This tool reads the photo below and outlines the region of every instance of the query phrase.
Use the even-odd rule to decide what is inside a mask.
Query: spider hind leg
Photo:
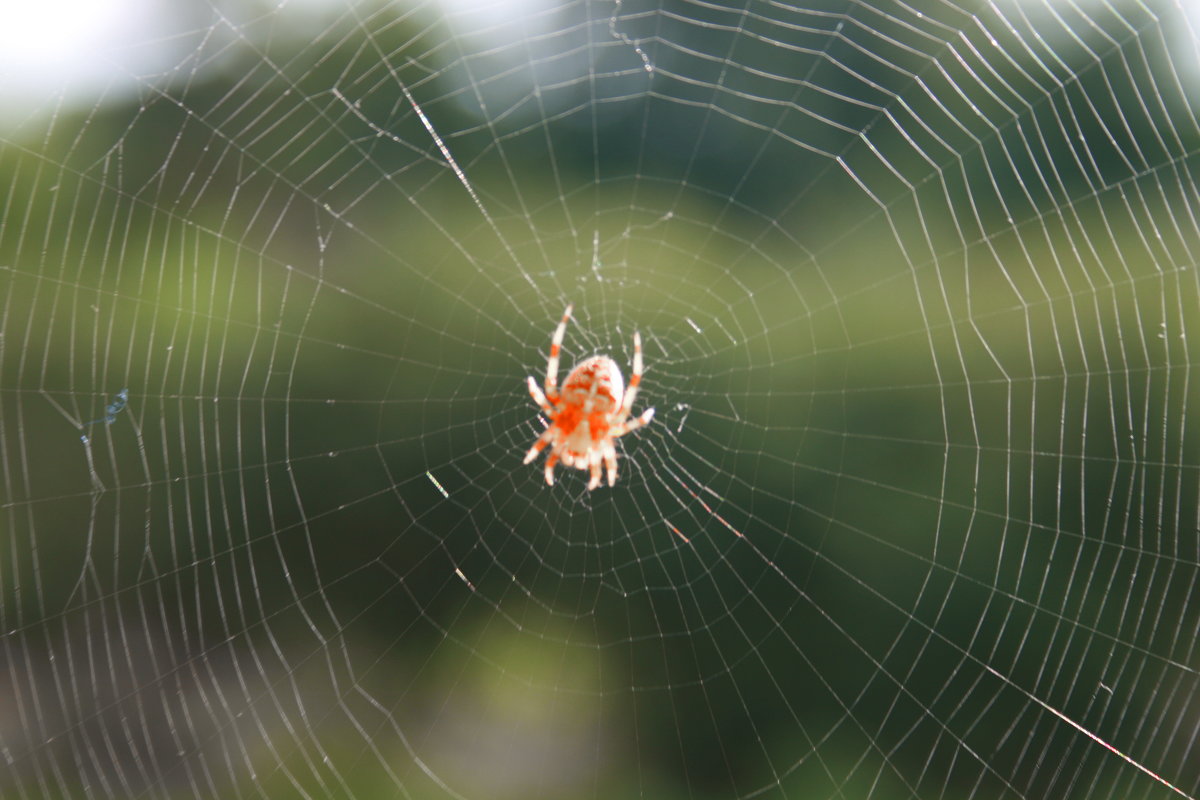
[[[546,460],[544,468],[545,481],[549,486],[554,486],[554,468],[559,458],[558,451],[552,450]]]
[[[601,461],[601,453],[599,449],[592,449],[588,455],[588,466],[590,477],[587,489],[591,491],[598,487],[601,481],[601,471],[600,467]]]
[[[602,454],[607,474],[607,482],[610,487],[614,486],[617,475],[617,456],[614,443],[612,439],[608,439],[604,443],[602,450]]]

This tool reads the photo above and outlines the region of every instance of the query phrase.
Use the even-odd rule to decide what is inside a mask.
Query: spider
[[[600,485],[602,460],[606,468],[608,486],[614,485],[617,473],[617,456],[614,439],[651,422],[655,409],[650,408],[634,419],[629,418],[643,370],[640,334],[634,333],[634,356],[628,389],[615,361],[607,356],[599,355],[588,358],[573,367],[566,378],[561,394],[556,389],[560,350],[573,305],[568,305],[553,335],[548,359],[544,394],[532,376],[527,379],[530,394],[550,420],[550,424],[525,455],[524,463],[529,464],[547,445],[552,449],[544,464],[545,481],[552,486],[554,482],[554,467],[561,460],[566,466],[590,470],[589,492]]]

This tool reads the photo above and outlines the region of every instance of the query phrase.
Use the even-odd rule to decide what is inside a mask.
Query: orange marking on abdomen
[[[582,415],[578,406],[567,404],[562,409],[554,419],[553,423],[561,432],[563,436],[567,436],[571,434],[581,421]]]
[[[609,426],[607,420],[607,412],[601,411],[593,411],[588,417],[590,436],[593,442],[598,442],[608,436],[609,432]]]

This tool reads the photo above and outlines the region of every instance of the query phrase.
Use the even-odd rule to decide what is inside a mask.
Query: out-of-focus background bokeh
[[[1181,3],[1110,0],[708,2],[46,0],[0,6],[0,794],[6,798],[354,797],[359,798],[1159,798],[1200,796],[1200,533],[1197,404],[1200,16]],[[521,456],[546,426],[524,384],[543,375],[553,326],[571,302],[562,368],[596,352],[612,355],[628,376],[634,331],[644,339],[646,372],[634,411],[655,407],[653,424],[621,439],[618,483],[588,493],[586,473],[560,467],[553,488]]]

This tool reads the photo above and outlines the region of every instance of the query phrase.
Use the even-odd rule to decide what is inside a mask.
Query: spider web
[[[1196,336],[1200,55],[1193,13],[1180,3],[1104,1],[715,3],[621,1],[517,5],[306,3],[164,6],[97,51],[101,67],[54,91],[10,92],[0,144],[0,794],[6,797],[805,798],[1159,798],[1200,796],[1199,508],[1192,337]],[[634,331],[642,333],[647,368],[634,413],[655,407],[653,423],[619,440],[619,481],[588,493],[586,473],[560,467],[553,488],[521,457],[545,426],[524,385],[544,374],[551,331],[570,301],[562,369],[592,354],[611,354],[628,377]]]

